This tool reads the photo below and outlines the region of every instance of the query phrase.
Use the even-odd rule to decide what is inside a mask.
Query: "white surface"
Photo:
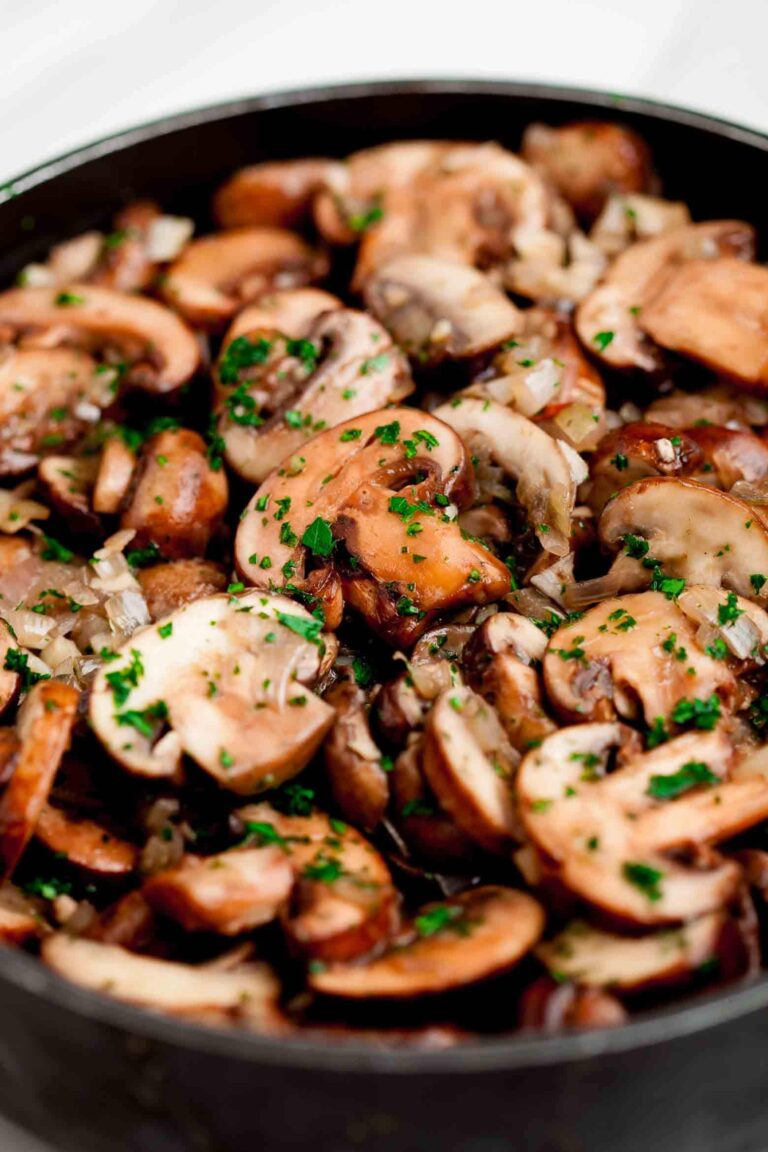
[[[0,0],[2,63],[0,71],[0,182],[51,156],[114,130],[177,110],[277,88],[353,79],[423,75],[534,79],[581,84],[620,93],[648,95],[708,111],[764,129],[768,128],[768,69],[764,63],[768,31],[768,0],[609,0],[473,0],[469,5],[453,0],[145,0]],[[1,1152],[39,1152],[39,1148],[8,1131],[0,1120]]]

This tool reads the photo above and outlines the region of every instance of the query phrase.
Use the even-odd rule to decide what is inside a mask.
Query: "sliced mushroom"
[[[293,339],[303,338],[309,327],[324,313],[343,307],[342,301],[337,297],[321,289],[311,287],[271,292],[239,311],[233,320],[223,340],[223,347],[229,346],[238,338],[247,337],[260,330],[273,331]],[[239,368],[238,380],[248,378],[247,365]]]
[[[161,265],[175,258],[193,234],[194,222],[189,218],[164,215],[156,203],[149,200],[131,202],[115,216],[113,231],[103,238],[98,264],[87,278],[94,283],[126,292],[137,292],[151,287]]]
[[[679,266],[693,260],[716,260],[720,257],[732,255],[746,261],[753,258],[755,241],[752,227],[741,222],[725,220],[689,225],[634,244],[613,262],[604,280],[580,305],[576,314],[576,330],[585,347],[610,367],[621,369],[639,369],[648,373],[662,366],[658,348],[647,339],[640,322],[654,298]]]
[[[241,169],[218,189],[213,201],[213,211],[219,226],[225,228],[246,226],[291,228],[303,225],[310,212],[315,195],[337,179],[343,179],[344,165],[331,160],[318,158],[264,162]]]
[[[425,775],[441,806],[467,835],[489,851],[505,854],[519,838],[512,785],[514,772],[519,758],[507,739],[499,719],[493,707],[467,687],[445,691],[435,703],[426,721],[423,766]]]
[[[112,756],[132,773],[153,777],[172,776],[179,768],[183,751],[190,756],[224,788],[244,795],[276,786],[302,769],[317,749],[333,721],[334,711],[310,690],[319,673],[322,649],[318,622],[303,608],[284,598],[251,591],[239,597],[213,596],[188,603],[163,621],[134,635],[120,651],[121,660],[109,664],[96,675],[90,702],[90,720],[95,732]]]
[[[142,570],[137,575],[152,620],[157,620],[168,615],[187,603],[227,590],[227,577],[222,566],[212,561],[197,559],[188,559],[159,564]]]
[[[324,276],[328,266],[325,257],[313,250],[296,234],[278,228],[244,227],[193,240],[170,267],[163,283],[163,296],[192,324],[214,328],[221,327],[243,306],[271,289],[300,287]]]
[[[32,901],[19,889],[6,881],[0,888],[0,942],[4,945],[21,945],[30,940],[41,936],[46,929],[45,922]]]
[[[384,817],[389,799],[389,785],[386,773],[382,767],[383,755],[371,736],[367,713],[365,693],[354,684],[346,681],[338,684],[325,695],[325,699],[336,711],[336,719],[324,745],[325,765],[335,803],[345,816],[367,831],[373,830]]]
[[[35,830],[35,835],[49,850],[75,867],[104,878],[124,876],[133,872],[137,866],[138,852],[134,845],[108,831],[104,826],[89,819],[72,815],[47,803],[40,813]]]
[[[702,852],[706,845],[728,838],[765,818],[768,807],[768,784],[762,776],[728,780],[733,757],[731,743],[722,731],[688,733],[640,756],[630,756],[621,767],[606,776],[607,760],[622,737],[618,724],[581,724],[556,732],[525,757],[519,769],[517,787],[521,817],[536,848],[557,865],[560,880],[582,898],[624,920],[644,924],[665,924],[693,919],[728,905],[740,881],[740,871],[733,863]],[[682,863],[680,851],[701,852],[691,863]]]
[[[413,733],[408,739],[406,747],[395,759],[391,774],[392,804],[395,822],[409,849],[419,857],[441,868],[463,867],[476,856],[476,844],[439,805],[435,796],[428,786],[423,767],[424,739],[422,733]]]
[[[408,366],[398,349],[394,346],[384,328],[366,314],[349,309],[336,308],[319,316],[307,329],[300,340],[286,338],[271,330],[235,338],[268,348],[264,364],[252,367],[247,374],[234,370],[236,389],[224,392],[220,429],[224,438],[227,461],[242,478],[259,483],[282,461],[302,452],[309,437],[323,428],[331,427],[405,398],[414,389]],[[229,364],[234,344],[225,344],[219,365]]]
[[[121,517],[121,528],[135,530],[134,546],[140,548],[155,543],[163,555],[171,559],[203,555],[226,510],[228,495],[227,479],[222,469],[215,470],[209,462],[205,442],[199,434],[187,429],[162,431],[151,437],[143,447],[133,482],[130,500]]]
[[[599,534],[604,545],[614,553],[621,549],[606,580],[615,592],[647,585],[655,566],[667,577],[693,583],[729,588],[743,597],[763,600],[768,593],[768,584],[758,589],[760,575],[768,575],[768,531],[758,509],[730,495],[689,479],[657,477],[643,480],[624,489],[607,504],[599,522]]]
[[[768,388],[768,269],[735,258],[713,260],[690,260],[676,270],[642,309],[638,322],[644,332],[658,345],[696,360],[721,375],[753,387]]]
[[[495,402],[465,397],[436,409],[435,416],[449,425],[464,438],[470,450],[474,451],[477,444],[487,448],[492,460],[517,481],[516,496],[525,508],[530,522],[543,548],[557,555],[567,554],[577,485],[587,476],[587,468],[579,456],[565,444],[555,440],[529,420]]]
[[[99,535],[102,525],[92,506],[92,496],[97,467],[96,461],[88,457],[80,458],[56,455],[45,458],[38,466],[38,483],[44,496],[74,535]]]
[[[335,965],[319,972],[309,972],[309,985],[317,992],[347,999],[405,999],[444,993],[485,979],[513,968],[535,944],[543,929],[544,913],[539,904],[526,893],[507,888],[488,886],[471,890],[441,904],[426,905],[415,918],[412,929],[391,951],[368,963],[354,967]]]
[[[43,944],[41,954],[45,963],[65,979],[95,992],[106,993],[120,1000],[175,1016],[204,1019],[209,1023],[218,1022],[244,1025],[259,1031],[282,1031],[284,1023],[278,1008],[279,983],[268,966],[252,963],[227,971],[203,965],[195,966],[133,954],[117,946],[75,937],[62,932],[49,937]]]
[[[614,257],[637,241],[647,239],[690,224],[691,220],[689,209],[685,203],[637,193],[613,193],[608,198],[599,216],[590,230],[589,237],[608,257]]]
[[[207,857],[185,856],[179,865],[156,874],[143,885],[143,894],[153,908],[179,922],[185,930],[212,932],[229,937],[248,932],[274,919],[289,896],[294,882],[293,871],[284,851],[278,845],[258,848],[242,848]]]
[[[0,476],[20,475],[31,470],[41,457],[75,442],[100,414],[101,408],[113,400],[99,376],[97,363],[88,355],[75,349],[50,348],[46,349],[16,349],[0,360]]]
[[[120,511],[129,489],[135,472],[137,460],[135,452],[117,435],[108,439],[104,446],[99,460],[91,498],[91,507],[96,514],[114,515]]]
[[[566,982],[558,982],[547,976],[541,976],[527,987],[521,998],[518,1013],[521,1028],[533,1028],[549,1032],[558,1032],[565,1028],[608,1028],[624,1024],[628,1018],[628,1013],[619,1000],[607,991]]]
[[[73,687],[47,679],[32,686],[18,720],[18,733],[21,745],[13,774],[0,799],[0,854],[3,876],[7,879],[13,872],[34,833],[62,758],[69,745],[77,709],[79,694]]]
[[[366,283],[364,296],[367,306],[384,325],[404,351],[421,361],[437,363],[446,359],[465,359],[479,355],[522,333],[524,326],[524,315],[481,273],[459,264],[425,255],[402,255],[383,265]]]
[[[74,283],[64,291],[47,288],[15,288],[0,294],[0,326],[6,327],[28,343],[33,342],[46,349],[65,346],[118,354],[120,362],[126,365],[122,379],[150,393],[168,393],[186,383],[197,370],[200,357],[198,345],[193,333],[168,309],[150,299],[109,289]]]
[[[581,219],[591,222],[600,212],[612,193],[646,192],[651,189],[653,182],[649,150],[643,139],[627,127],[609,122],[585,121],[571,123],[555,128],[539,123],[530,124],[523,134],[522,156],[552,183],[573,208]]]
[[[737,428],[700,425],[687,429],[687,437],[695,442],[703,453],[704,461],[696,478],[706,482],[711,480],[726,491],[731,490],[737,484],[763,487],[768,476],[768,443],[753,432]],[[733,495],[739,495],[739,488]]]
[[[678,428],[693,430],[711,425],[733,429],[749,430],[751,425],[765,426],[768,422],[768,403],[764,397],[738,389],[731,385],[718,384],[691,392],[676,389],[655,399],[646,410],[645,420],[660,422]]]
[[[351,826],[317,811],[305,816],[284,814],[266,802],[242,808],[237,814],[249,835],[266,843],[277,842],[283,849],[297,882],[291,907],[283,912],[284,926],[294,947],[306,956],[324,961],[347,961],[370,952],[393,934],[399,924],[399,897],[385,862],[372,845]]]
[[[0,681],[0,716],[4,715],[12,703],[17,699],[21,685],[21,678],[18,671],[14,669],[13,656],[9,657],[9,653],[17,654],[19,651],[16,640],[4,619],[0,619]]]
[[[716,693],[727,708],[736,702],[736,683],[733,673],[723,661],[705,652],[697,639],[697,629],[681,607],[660,592],[651,591],[606,600],[587,611],[583,617],[558,629],[551,637],[543,665],[546,692],[554,708],[565,719],[573,722],[621,717],[642,718],[651,726],[658,717],[669,718],[681,701],[691,698],[707,701]]]
[[[141,952],[151,946],[156,940],[157,917],[143,895],[140,889],[133,889],[102,910],[86,928],[83,934],[87,939],[110,945],[114,945],[133,951]]]
[[[590,465],[590,487],[588,499],[591,508],[598,514],[611,497],[625,487],[649,476],[685,476],[700,469],[704,462],[704,455],[694,435],[695,431],[678,433],[675,429],[661,424],[637,421],[625,424],[605,436],[600,442]]]
[[[552,939],[538,946],[537,955],[557,979],[566,978],[584,986],[600,988],[608,987],[625,994],[687,981],[708,966],[715,971],[723,937],[732,925],[731,916],[719,910],[676,928],[638,937],[621,936],[598,929],[582,921],[573,921]]]

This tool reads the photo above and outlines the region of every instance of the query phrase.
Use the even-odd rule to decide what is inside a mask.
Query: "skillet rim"
[[[617,1028],[552,1035],[518,1033],[510,1036],[481,1038],[441,1051],[400,1048],[380,1049],[369,1043],[333,1039],[275,1038],[237,1031],[221,1031],[148,1011],[71,984],[46,967],[40,960],[14,948],[0,948],[0,979],[27,994],[98,1023],[174,1047],[194,1049],[196,1053],[304,1070],[363,1075],[373,1072],[391,1075],[480,1073],[551,1066],[630,1051],[686,1037],[768,1007],[768,972],[748,984],[700,995],[688,1003],[653,1009]],[[506,80],[435,77],[322,84],[218,102],[158,118],[112,133],[41,163],[0,185],[0,211],[5,203],[91,161],[182,130],[268,110],[364,96],[495,95],[501,100],[567,101],[586,112],[633,113],[733,140],[763,153],[768,152],[768,134],[719,117],[656,100],[579,87]]]

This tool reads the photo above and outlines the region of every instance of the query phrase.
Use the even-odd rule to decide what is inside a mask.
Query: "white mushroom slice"
[[[15,288],[0,294],[0,325],[7,326],[24,338],[38,336],[47,346],[68,345],[90,349],[116,349],[128,365],[126,376],[127,381],[149,392],[164,393],[175,390],[191,378],[198,367],[200,356],[197,342],[192,332],[169,310],[151,299],[110,289],[75,283],[70,285],[65,292],[48,288]]]
[[[186,247],[179,258],[172,264],[163,283],[163,296],[192,323],[216,328],[227,322],[242,305],[250,302],[271,289],[299,287],[321,277],[327,270],[327,259],[311,249],[297,234],[277,228],[246,227],[233,229],[195,240]]]
[[[236,371],[236,390],[221,388],[224,404],[219,428],[224,438],[227,463],[244,479],[260,483],[287,458],[303,453],[308,439],[320,429],[332,427],[404,399],[413,389],[409,366],[384,329],[368,315],[351,309],[336,308],[319,316],[304,332],[300,341],[287,339],[271,330],[258,333],[261,343],[270,349],[268,361],[244,374]],[[233,345],[224,343],[221,364],[231,359]]]
[[[339,162],[320,158],[307,158],[294,160],[272,161],[251,165],[238,171],[217,190],[213,203],[213,212],[220,226],[226,228],[245,226],[292,227],[303,224],[310,211],[315,194],[345,175],[345,166]]]
[[[92,508],[92,494],[97,465],[95,460],[87,457],[80,458],[55,455],[44,458],[38,466],[38,484],[44,497],[56,513],[67,525],[70,531],[77,535],[99,535],[102,527],[100,520]]]
[[[568,554],[572,514],[575,503],[577,485],[586,478],[587,468],[581,458],[567,444],[555,440],[531,421],[498,403],[465,396],[454,403],[441,406],[434,413],[458,432],[472,449],[477,442],[488,447],[492,458],[517,483],[516,496],[526,509],[531,524],[543,548],[557,555]]]
[[[0,799],[0,858],[3,878],[8,878],[14,870],[34,833],[63,756],[69,746],[77,709],[79,694],[74,688],[54,680],[43,680],[33,686],[19,714],[17,727],[20,747],[13,774]]]
[[[399,1000],[438,994],[472,984],[508,970],[515,966],[535,944],[544,927],[544,912],[540,905],[526,893],[507,888],[488,886],[471,890],[441,904],[426,905],[415,918],[412,931],[390,951],[367,964],[352,967],[335,965],[323,971],[309,973],[309,987],[324,994],[354,1000],[371,998]]]
[[[89,355],[75,349],[49,348],[45,349],[16,349],[0,360],[0,475],[9,476],[29,471],[43,454],[74,442],[89,426],[89,421],[79,418],[76,411],[82,402],[105,401],[104,390],[98,374],[98,365]]]
[[[369,953],[391,937],[399,925],[399,896],[384,860],[370,843],[349,824],[316,811],[306,815],[288,815],[264,802],[240,809],[237,815],[250,839],[258,843],[276,843],[282,848],[291,867],[297,885],[289,908],[283,911],[283,925],[293,945],[304,955],[318,960],[344,962]]]
[[[425,728],[423,767],[426,778],[441,806],[469,837],[490,851],[504,854],[519,838],[512,784],[518,757],[508,741],[495,709],[469,688],[455,688],[442,693],[429,714]]]
[[[278,1007],[279,983],[267,965],[245,964],[226,972],[209,966],[193,966],[135,954],[117,946],[74,937],[65,933],[58,933],[45,940],[41,950],[42,960],[62,977],[89,990],[108,995],[141,1007],[189,1018],[201,1017],[210,1022],[217,1017],[261,1031],[281,1030],[281,1018]]]
[[[768,531],[759,510],[731,495],[689,479],[659,477],[642,480],[624,489],[606,505],[599,523],[599,534],[604,545],[612,551],[622,549],[607,579],[615,592],[647,585],[655,562],[665,577],[697,584],[728,588],[744,597],[763,601],[768,595],[768,582],[759,587],[759,576],[768,575]]]
[[[620,728],[613,724],[582,724],[556,732],[525,757],[519,769],[517,787],[521,817],[534,844],[556,867],[559,880],[584,899],[622,919],[643,924],[663,924],[692,919],[725,906],[733,896],[741,877],[738,867],[719,858],[710,858],[707,867],[685,865],[668,853],[699,848],[730,837],[765,818],[768,808],[768,784],[763,777],[728,780],[734,751],[723,731],[689,733],[626,762],[606,776],[608,756],[620,741]]]
[[[536,954],[557,979],[567,979],[588,987],[609,987],[625,993],[678,983],[694,976],[704,965],[716,966],[722,937],[730,923],[730,917],[721,912],[714,912],[676,928],[638,937],[621,936],[598,929],[582,921],[573,921],[555,937],[539,946]]]
[[[754,253],[754,231],[751,226],[738,221],[724,220],[689,225],[634,244],[613,262],[603,282],[579,305],[576,315],[576,330],[585,347],[609,366],[620,369],[656,370],[662,365],[658,350],[648,339],[639,324],[640,315],[678,265],[693,259],[715,259],[721,256],[733,255],[745,260],[751,259]]]
[[[337,297],[321,289],[309,287],[298,289],[271,292],[239,311],[233,320],[223,340],[223,347],[229,345],[236,339],[247,336],[260,329],[273,330],[293,339],[302,338],[310,326],[324,313],[343,307],[342,301]]]
[[[188,931],[203,931],[233,936],[248,932],[274,919],[289,896],[294,882],[294,874],[284,851],[275,845],[258,848],[242,848],[207,857],[185,856],[178,865],[156,874],[143,884],[143,894],[153,908],[177,921]]]
[[[727,708],[736,701],[736,683],[733,673],[723,661],[705,652],[697,640],[697,629],[677,604],[659,592],[648,592],[608,599],[590,609],[581,618],[558,629],[550,639],[543,670],[547,695],[559,715],[572,722],[616,715],[642,719],[651,726],[658,717],[667,718],[684,699],[710,700],[715,693]]]
[[[768,388],[768,268],[734,259],[690,261],[675,271],[643,309],[638,319],[640,326],[658,345],[696,360],[719,374],[756,388]]]
[[[334,711],[310,690],[319,673],[323,643],[319,636],[320,624],[303,608],[285,598],[252,591],[240,596],[213,596],[189,603],[170,616],[134,635],[120,651],[121,660],[109,664],[96,675],[90,702],[90,718],[94,731],[113,757],[131,772],[152,777],[173,775],[180,766],[182,753],[188,754],[224,788],[244,795],[273,787],[300,771],[317,749],[333,720]]]
[[[99,514],[115,515],[120,509],[130,486],[137,462],[136,453],[118,436],[112,436],[105,444],[99,461],[91,500],[93,511]]]
[[[334,724],[324,743],[324,757],[326,770],[335,802],[342,813],[365,830],[373,830],[384,817],[389,799],[389,784],[386,772],[382,767],[383,754],[372,738],[367,713],[365,693],[350,681],[343,681],[323,697],[337,711]]]
[[[485,276],[471,268],[429,256],[403,255],[385,264],[368,281],[365,288],[366,305],[391,333],[395,341],[409,354],[432,362],[473,357],[521,334],[524,328],[524,316]]]

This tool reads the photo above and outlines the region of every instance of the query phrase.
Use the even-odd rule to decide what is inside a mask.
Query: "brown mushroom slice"
[[[457,866],[461,869],[477,855],[475,842],[467,836],[448,814],[442,811],[427,784],[423,768],[423,752],[424,740],[421,732],[409,735],[407,746],[396,758],[390,775],[394,820],[408,847],[416,856],[445,869]]]
[[[21,745],[13,774],[0,799],[0,855],[3,878],[8,878],[13,872],[34,833],[62,758],[69,745],[76,716],[79,694],[74,688],[54,680],[46,680],[33,685],[18,718],[18,733]]]
[[[638,369],[648,372],[657,370],[662,364],[658,349],[646,336],[639,322],[649,304],[678,266],[692,260],[711,260],[730,255],[746,261],[753,258],[755,242],[753,227],[740,221],[724,220],[689,225],[634,244],[613,262],[603,282],[579,305],[576,315],[576,330],[584,346],[608,366],[619,369]]]
[[[80,347],[90,350],[116,350],[126,366],[124,380],[150,393],[165,393],[175,390],[188,381],[198,368],[200,356],[197,340],[187,326],[167,308],[145,297],[90,285],[74,283],[64,292],[48,288],[15,288],[0,294],[0,326],[7,327],[24,339],[38,337],[49,348],[58,345]]]
[[[130,501],[121,515],[121,528],[135,530],[134,547],[141,548],[153,543],[169,560],[203,555],[227,508],[228,486],[224,470],[214,470],[209,461],[205,442],[198,433],[187,429],[176,429],[157,432],[143,447],[133,482]]]
[[[315,810],[308,816],[287,815],[265,802],[239,809],[237,815],[250,836],[266,843],[277,842],[283,849],[297,882],[291,907],[283,912],[284,927],[294,947],[304,955],[322,961],[347,961],[370,952],[393,934],[399,924],[399,896],[384,860],[370,843],[350,825]]]
[[[223,566],[212,561],[197,559],[187,559],[158,564],[140,571],[137,576],[151,619],[157,620],[168,615],[189,602],[225,591],[228,583]]]
[[[619,552],[607,580],[613,592],[647,585],[655,562],[666,578],[685,579],[689,583],[725,587],[744,597],[762,600],[768,593],[768,584],[759,591],[750,576],[768,575],[768,531],[758,509],[731,495],[690,479],[657,477],[645,479],[624,489],[606,505],[598,525],[601,542],[613,552]],[[634,546],[625,542],[631,538],[638,540]]]
[[[676,389],[655,399],[645,411],[646,420],[659,422],[680,429],[693,430],[710,425],[748,431],[752,425],[761,426],[768,424],[768,403],[764,397],[737,388],[732,385],[717,384],[692,392]]]
[[[108,439],[103,448],[95,476],[91,501],[92,510],[98,514],[113,515],[119,512],[129,490],[135,471],[137,460],[135,452],[117,435]]]
[[[427,718],[423,760],[424,773],[441,806],[470,838],[489,851],[504,854],[519,840],[512,783],[515,769],[519,758],[507,739],[494,708],[469,688],[449,689],[438,698]]]
[[[75,349],[60,348],[32,349],[13,349],[0,360],[0,476],[20,475],[34,467],[42,456],[72,443],[98,419],[101,408],[113,400],[98,374],[98,366],[91,356]]]
[[[237,313],[225,335],[222,346],[230,345],[234,340],[261,330],[273,330],[293,339],[301,338],[314,321],[326,312],[343,307],[342,301],[336,296],[321,289],[311,287],[270,292]]]
[[[638,320],[642,329],[660,346],[698,361],[714,371],[742,384],[760,388],[768,388],[768,268],[735,259],[716,260],[692,260],[678,268],[643,308]]]
[[[654,476],[681,476],[689,475],[701,468],[704,462],[704,455],[692,432],[678,432],[673,428],[661,424],[639,421],[625,424],[603,437],[590,463],[590,484],[588,503],[597,514],[618,491],[640,480]]]
[[[285,598],[253,591],[240,596],[214,596],[193,601],[158,623],[135,634],[120,651],[121,660],[110,663],[96,675],[90,702],[90,724],[109,753],[132,773],[152,777],[172,776],[177,772],[184,751],[224,788],[245,795],[276,786],[302,769],[320,745],[333,720],[334,711],[310,690],[320,671],[322,643],[318,636],[320,625],[304,608]]]
[[[425,906],[415,918],[412,931],[391,950],[369,963],[353,967],[337,965],[309,974],[308,983],[315,992],[347,999],[385,999],[404,1000],[443,993],[473,984],[513,968],[537,942],[544,925],[544,912],[539,903],[526,893],[509,888],[486,886],[470,890],[443,903]]]
[[[337,712],[334,724],[324,743],[324,762],[334,800],[343,815],[365,830],[372,830],[384,819],[389,799],[389,784],[386,773],[382,767],[383,754],[372,738],[367,713],[365,693],[353,683],[346,681],[335,686],[324,698]]]
[[[275,845],[258,848],[244,848],[228,851],[207,857],[185,856],[179,865],[156,874],[143,884],[142,892],[153,908],[179,922],[186,931],[205,931],[227,936],[240,935],[272,921],[288,898],[294,883],[293,871],[283,849]]]
[[[548,976],[541,976],[527,986],[521,998],[518,1009],[518,1018],[521,1029],[534,1028],[549,1032],[558,1032],[566,1028],[606,1028],[618,1026],[628,1021],[628,1014],[621,1002],[607,991],[566,982],[558,982]]]
[[[46,929],[46,923],[31,900],[18,888],[6,881],[0,887],[0,943],[5,945],[20,946],[30,940],[41,936]]]
[[[764,485],[768,474],[768,443],[753,432],[736,428],[707,425],[695,426],[686,430],[686,438],[695,442],[705,458],[696,478],[706,482],[711,479],[720,487],[727,491],[732,489],[739,481],[751,485]]]
[[[531,421],[498,403],[466,396],[436,409],[435,416],[451,426],[473,451],[478,443],[490,453],[491,459],[517,482],[516,495],[525,508],[530,522],[544,550],[559,555],[567,554],[577,487],[586,477],[587,469],[580,457],[567,445],[554,439]]]
[[[706,965],[716,965],[723,935],[731,923],[730,916],[719,910],[678,927],[639,937],[623,936],[601,930],[582,921],[573,921],[554,937],[537,947],[537,956],[558,980],[566,978],[584,986],[600,988],[608,987],[625,994],[683,982],[692,978]]]
[[[201,1017],[211,1023],[217,1017],[235,1024],[240,1023],[259,1031],[280,1031],[282,1022],[278,1008],[279,984],[271,969],[262,964],[248,963],[227,971],[204,965],[195,966],[133,954],[118,946],[75,937],[62,932],[51,936],[43,943],[41,954],[43,961],[62,977],[82,987],[145,1008],[176,1016],[191,1018]]]
[[[0,716],[4,715],[17,698],[21,685],[21,679],[19,673],[12,668],[13,658],[9,659],[9,653],[19,653],[17,642],[6,622],[0,618]],[[0,558],[5,559],[0,553]]]
[[[697,629],[684,611],[660,592],[651,591],[606,600],[588,610],[581,618],[560,628],[551,636],[542,667],[547,695],[558,714],[571,722],[614,717],[643,718],[650,727],[658,717],[669,717],[681,700],[693,697],[704,701],[717,693],[727,708],[735,702],[736,686],[734,675],[724,662],[705,652],[697,640]]]
[[[102,825],[84,817],[76,816],[47,803],[41,811],[35,829],[35,837],[58,857],[62,858],[75,867],[104,878],[126,876],[135,870],[138,860],[138,852],[135,846],[111,833]]]
[[[200,238],[190,243],[169,269],[162,287],[164,297],[191,323],[212,328],[221,327],[244,305],[272,289],[300,287],[324,276],[327,270],[327,259],[313,250],[296,234],[282,229],[262,227],[242,227]]]
[[[271,587],[282,571],[285,578],[300,588],[307,575],[309,548],[300,541],[310,525],[321,518],[332,525],[342,507],[366,480],[374,479],[388,488],[402,488],[410,479],[413,485],[406,491],[410,502],[431,500],[436,492],[448,499],[464,503],[470,490],[470,464],[462,442],[450,428],[427,413],[402,407],[368,414],[318,434],[305,446],[303,464],[298,469],[289,465],[272,473],[259,488],[242,515],[235,542],[235,559],[239,573],[256,586]]]
[[[139,952],[143,951],[152,945],[156,937],[157,925],[157,917],[139,889],[132,889],[113,903],[102,909],[86,928],[83,934],[87,939]]]
[[[578,121],[554,128],[535,122],[526,128],[522,142],[522,156],[549,180],[583,220],[591,221],[599,214],[609,196],[615,193],[645,192],[651,190],[653,183],[650,154],[645,141],[637,134],[623,125],[599,121]]]
[[[407,514],[405,518],[422,531],[409,543],[408,530],[393,491],[365,482],[343,505],[334,524],[334,535],[343,542],[353,564],[348,573],[341,573],[345,602],[364,616],[370,628],[392,644],[409,648],[444,612],[469,605],[492,603],[510,590],[509,569],[480,544],[464,538],[455,520],[426,514],[416,519]]]
[[[727,906],[741,880],[738,867],[711,854],[687,864],[669,853],[702,849],[764,819],[768,806],[768,784],[763,777],[728,780],[734,750],[722,731],[688,733],[644,754],[631,756],[614,772],[604,776],[609,755],[621,739],[618,724],[579,724],[550,736],[521,762],[517,784],[521,816],[534,845],[557,865],[559,879],[581,897],[623,920],[649,925],[682,922]]]
[[[213,212],[219,226],[225,229],[244,226],[293,228],[303,224],[310,212],[315,195],[337,179],[343,179],[344,167],[340,162],[322,158],[302,158],[302,159],[262,162],[239,170],[217,190],[213,202]]]
[[[446,359],[464,359],[476,356],[523,332],[524,315],[480,272],[453,262],[423,255],[401,255],[383,265],[366,283],[364,294],[366,306],[381,322],[404,351],[422,361],[437,363]]]
[[[269,332],[263,338],[273,352],[266,364],[249,372],[250,378],[225,396],[220,428],[229,465],[244,479],[258,483],[293,454],[302,453],[309,437],[322,428],[331,427],[405,398],[414,389],[407,363],[384,329],[367,314],[350,309],[336,308],[319,316],[298,343]]]
[[[96,461],[88,457],[80,458],[56,455],[47,457],[38,465],[38,483],[44,497],[75,535],[97,535],[101,533],[102,525],[92,506],[92,495],[97,466]]]

